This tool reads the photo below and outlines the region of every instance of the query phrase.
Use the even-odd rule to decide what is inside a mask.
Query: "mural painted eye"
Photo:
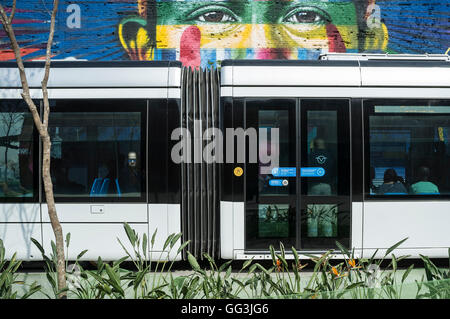
[[[235,22],[236,20],[231,16],[223,12],[219,11],[213,11],[206,13],[198,17],[199,20],[203,22],[217,23],[224,22]]]
[[[283,22],[302,24],[323,24],[330,20],[328,16],[325,12],[311,8],[296,8],[288,13],[283,20]]]
[[[188,16],[189,19],[197,21],[203,23],[221,23],[234,22],[238,21],[238,19],[231,10],[225,7],[217,6],[208,6],[210,7],[205,7],[195,11]]]

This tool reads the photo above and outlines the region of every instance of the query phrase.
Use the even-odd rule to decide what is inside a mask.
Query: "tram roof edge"
[[[373,60],[381,61],[379,60],[386,61],[445,61],[450,62],[450,56],[445,54],[400,54],[378,53],[327,53],[319,55],[319,60],[336,61],[348,61],[352,60],[363,61],[375,61]]]
[[[256,60],[251,59],[243,60],[228,60],[223,60],[220,67],[233,66],[358,66],[358,61],[332,61],[310,60]]]
[[[223,60],[220,67],[235,66],[253,66],[268,67],[272,66],[277,67],[300,66],[329,67],[381,67],[379,66],[389,67],[450,67],[450,60],[436,59],[427,60],[423,59],[397,59],[348,59],[349,60],[341,59],[334,59],[326,60],[328,59],[314,60]]]
[[[71,60],[52,60],[50,67],[53,68],[119,68],[134,67],[132,68],[141,67],[172,67],[181,68],[183,64],[179,61],[93,61]],[[25,68],[43,68],[45,65],[45,61],[27,61],[23,63]],[[5,61],[0,63],[0,68],[17,68],[17,64],[16,61]]]
[[[48,83],[48,88],[138,88],[179,88],[181,79],[181,63],[177,61],[118,61],[114,62],[72,61],[56,61],[51,63],[51,70]],[[0,62],[0,89],[18,89],[22,87],[19,71],[16,62]],[[44,62],[25,62],[25,71],[30,88],[40,88],[42,79],[45,71]]]

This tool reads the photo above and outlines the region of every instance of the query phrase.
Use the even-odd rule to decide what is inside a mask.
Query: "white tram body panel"
[[[405,56],[397,57],[382,55],[331,55],[322,59],[327,61],[227,61],[221,65],[221,99],[232,105],[242,106],[248,101],[290,99],[297,101],[298,112],[302,112],[302,101],[313,99],[349,99],[351,113],[355,110],[354,104],[359,104],[360,113],[351,114],[348,130],[360,130],[361,141],[353,140],[350,153],[352,157],[350,178],[352,182],[349,198],[351,207],[350,240],[349,249],[355,249],[356,256],[369,257],[378,249],[377,257],[382,257],[388,248],[403,239],[409,238],[394,251],[397,256],[406,254],[416,258],[421,254],[439,258],[448,257],[450,216],[450,197],[447,191],[430,195],[413,196],[409,193],[394,193],[401,196],[384,196],[378,197],[371,193],[368,184],[370,166],[367,148],[371,149],[369,142],[369,114],[374,116],[388,109],[395,116],[407,113],[413,117],[416,111],[418,117],[425,113],[446,116],[450,106],[450,78],[450,58],[446,56]],[[250,217],[246,218],[246,195],[239,197],[233,189],[233,196],[226,197],[221,203],[221,253],[223,258],[249,259],[253,257],[257,259],[270,258],[267,250],[249,248],[245,238]],[[434,138],[438,144],[446,139],[446,129],[436,124],[439,131]],[[328,250],[324,248],[302,250],[310,253],[319,253]],[[390,101],[402,101],[398,107],[386,104]],[[408,169],[397,168],[404,176],[409,176]],[[387,101],[381,106],[369,106],[382,100]],[[418,109],[425,100],[431,101],[422,109]],[[398,134],[406,134],[407,128],[402,127]],[[354,150],[362,154],[357,158]],[[250,183],[247,177],[243,185]],[[232,201],[237,196],[241,201]],[[353,161],[361,161],[357,166]],[[355,188],[355,180],[360,184]],[[355,174],[362,177],[355,179]]]
[[[99,256],[106,260],[117,260],[125,255],[118,238],[130,252],[132,251],[122,223],[128,223],[141,237],[145,234],[149,242],[147,246],[150,254],[166,259],[169,255],[161,250],[168,234],[180,232],[180,203],[152,202],[148,194],[148,176],[144,176],[139,198],[123,201],[119,198],[92,199],[92,185],[91,193],[72,200],[56,201],[57,212],[65,235],[71,233],[70,245],[67,253],[69,260],[75,260],[80,251],[88,250],[81,260],[96,260]],[[134,101],[141,101],[144,110],[135,110],[143,116],[152,116],[152,111],[147,111],[155,99],[167,103],[168,99],[180,100],[181,63],[144,63],[52,62],[48,86],[50,104],[68,100],[74,105],[82,105],[84,100],[92,104],[103,101],[115,102],[125,101],[129,104],[120,105],[118,111],[125,112]],[[20,259],[29,261],[42,260],[42,256],[30,240],[31,236],[41,243],[48,255],[51,251],[50,243],[54,238],[44,197],[43,186],[38,181],[34,192],[33,199],[27,200],[11,198],[0,204],[0,236],[7,250],[7,259],[17,252]],[[21,100],[21,84],[19,74],[15,64],[0,66],[0,102]],[[43,76],[43,64],[33,62],[26,65],[26,72],[32,97],[38,103],[42,98],[41,83]],[[149,148],[148,135],[159,129],[155,127],[149,128],[147,118],[142,118],[142,124],[137,124],[147,145],[141,144],[140,154],[148,159]],[[84,110],[88,117],[91,112],[107,115],[109,110],[104,105],[94,110]],[[140,168],[140,173],[148,175],[149,167],[147,160]],[[150,240],[156,228],[158,231],[154,245],[150,246]],[[73,180],[81,171],[76,167],[73,172],[68,173]],[[82,155],[88,158],[95,157],[96,150],[90,150],[94,152]],[[120,193],[120,186],[116,177],[118,196],[124,197],[124,192]],[[35,172],[40,171],[41,163],[34,165]],[[34,156],[40,157],[39,149],[34,151]],[[107,137],[98,137],[101,141]],[[112,189],[113,180],[109,184]],[[170,258],[176,258],[173,253]]]

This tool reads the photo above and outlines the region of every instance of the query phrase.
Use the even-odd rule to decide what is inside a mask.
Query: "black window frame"
[[[436,106],[450,106],[450,100],[446,99],[428,99],[424,98],[418,99],[392,98],[366,98],[362,100],[364,119],[364,189],[364,200],[373,201],[448,201],[450,198],[450,194],[439,194],[415,195],[411,194],[391,195],[382,195],[370,194],[370,169],[371,165],[370,156],[370,116],[378,115],[387,116],[391,115],[393,116],[397,115],[408,116],[415,116],[419,115],[424,116],[434,116],[447,113],[375,113],[374,107],[386,105],[394,106],[398,105],[409,106],[425,105]],[[450,118],[450,113],[447,114]]]
[[[97,113],[104,112],[104,113],[115,112],[120,113],[141,112],[141,137],[140,146],[141,150],[140,154],[141,170],[143,177],[141,180],[141,197],[112,197],[114,196],[103,197],[97,196],[93,197],[87,196],[65,197],[54,197],[56,203],[143,203],[147,203],[147,182],[148,178],[147,147],[147,127],[148,99],[129,99],[123,98],[121,99],[50,99],[50,116],[49,120],[51,123],[51,116],[56,112],[68,113],[81,112],[93,112]],[[42,204],[46,202],[44,187],[41,187]],[[51,104],[56,102],[56,106]]]
[[[39,197],[40,191],[39,179],[41,174],[39,159],[40,159],[40,140],[38,132],[33,120],[32,142],[33,144],[33,179],[33,196],[29,197],[0,197],[0,203],[40,203]],[[2,99],[0,102],[0,112],[1,110],[3,102],[16,102],[23,105],[24,112],[29,112],[31,117],[32,116],[27,104],[23,99]],[[33,103],[34,102],[39,112],[40,110],[41,100],[33,99]]]

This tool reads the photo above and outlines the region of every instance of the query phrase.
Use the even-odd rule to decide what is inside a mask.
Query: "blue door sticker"
[[[302,167],[300,170],[300,176],[303,177],[321,177],[325,175],[325,169],[321,167]]]
[[[272,175],[276,177],[296,177],[296,167],[277,167],[272,169]]]
[[[304,167],[300,168],[300,176],[303,177],[321,177],[325,175],[325,169],[321,167]],[[296,168],[294,167],[277,167],[272,169],[272,175],[276,177],[296,177]]]
[[[276,179],[272,179],[270,180],[269,181],[269,185],[272,186],[288,186],[288,180]]]

